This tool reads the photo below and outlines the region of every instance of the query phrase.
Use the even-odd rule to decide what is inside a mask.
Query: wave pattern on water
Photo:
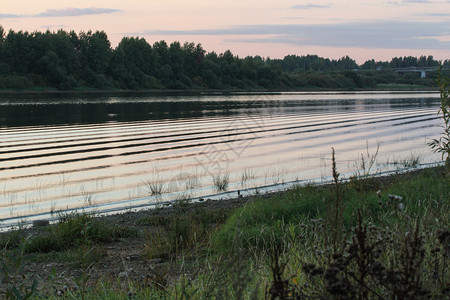
[[[100,122],[78,123],[74,122],[50,124],[44,117],[39,125],[0,126],[0,219],[6,220],[62,210],[88,207],[121,209],[157,201],[197,197],[217,193],[213,178],[220,175],[229,175],[229,189],[236,190],[251,187],[271,185],[290,181],[323,179],[330,175],[330,148],[335,147],[341,174],[351,174],[359,167],[355,162],[368,151],[375,153],[378,144],[380,149],[375,172],[392,168],[409,157],[420,157],[421,162],[429,163],[440,159],[426,147],[427,139],[438,136],[440,120],[437,115],[437,96],[426,94],[338,94],[286,94],[265,95],[264,101],[253,101],[250,105],[244,101],[245,95],[221,97],[221,102],[196,98],[200,110],[188,117],[180,117],[179,113],[161,112],[164,117],[153,117],[155,99],[126,100],[120,107],[111,108],[108,101],[95,104],[117,120],[108,120],[102,115]],[[141,117],[120,119],[123,109],[144,111],[142,104],[146,105],[147,120]],[[51,103],[59,109],[67,102]],[[26,101],[19,106],[12,100],[11,106],[26,107]],[[40,105],[49,105],[44,100]],[[69,119],[81,118],[72,115]],[[114,99],[114,105],[121,100]]]

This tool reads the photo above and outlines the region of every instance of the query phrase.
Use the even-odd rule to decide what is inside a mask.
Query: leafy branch
[[[442,154],[442,159],[446,158],[446,164],[450,167],[450,108],[449,93],[448,88],[450,83],[448,78],[441,75],[441,70],[439,70],[437,79],[437,83],[439,87],[440,93],[440,106],[438,114],[442,114],[442,118],[444,122],[443,131],[440,137],[436,139],[432,139],[428,144],[434,152],[438,152]]]

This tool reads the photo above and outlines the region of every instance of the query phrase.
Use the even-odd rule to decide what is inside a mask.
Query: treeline
[[[274,59],[251,56],[240,58],[228,50],[220,54],[205,51],[201,44],[172,42],[169,46],[164,40],[150,45],[145,39],[136,37],[124,37],[116,48],[112,48],[105,31],[92,31],[76,33],[72,31],[42,32],[11,31],[7,33],[0,25],[0,89],[25,89],[33,87],[52,88],[67,90],[92,88],[97,89],[283,89],[324,88],[343,89],[376,87],[378,83],[412,83],[426,85],[431,85],[433,80],[423,79],[416,73],[401,74],[387,71],[359,72],[354,70],[375,70],[398,67],[450,65],[449,59],[443,62],[434,60],[432,56],[394,58],[389,62],[377,62],[370,60],[359,66],[354,60],[347,56],[338,60],[323,58],[316,55],[297,56],[289,55],[281,59]]]
[[[387,68],[385,69],[392,68],[400,68],[423,67],[437,67],[441,65],[441,62],[434,60],[433,56],[420,56],[419,58],[410,56],[406,57],[395,57],[389,62],[383,62],[381,61],[375,62],[375,60],[369,60],[360,66],[361,69],[374,69]],[[450,60],[446,60],[442,63],[445,65],[450,65]]]

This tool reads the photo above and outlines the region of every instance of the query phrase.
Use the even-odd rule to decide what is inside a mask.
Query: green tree
[[[3,44],[5,37],[5,32],[4,28],[0,25],[0,44]]]
[[[76,78],[80,78],[81,63],[78,55],[75,50],[75,45],[71,36],[72,33],[68,33],[62,29],[56,32],[47,31],[42,34],[37,32],[32,36],[35,60],[31,71],[33,75],[35,85],[47,84],[53,87],[57,87],[61,89],[72,89],[78,85]]]
[[[214,51],[206,54],[205,58],[203,62],[203,67],[201,72],[201,76],[206,87],[213,89],[218,89],[223,88],[222,78],[221,77],[220,72],[219,57]]]
[[[140,37],[124,37],[115,49],[112,49],[106,33],[102,31],[81,32],[77,35],[74,31],[67,32],[63,30],[42,32],[10,31],[6,34],[0,25],[0,74],[4,86],[12,87],[17,86],[23,88],[32,85],[55,87],[62,89],[72,89],[78,86],[90,86],[100,88],[115,87],[129,89],[152,88],[173,88],[177,89],[196,88],[210,88],[214,89],[233,88],[297,88],[304,87],[337,88],[372,87],[379,83],[412,83],[429,84],[430,80],[421,80],[414,74],[398,74],[390,71],[357,73],[349,72],[359,67],[355,61],[348,56],[332,60],[314,55],[288,55],[281,59],[264,58],[259,56],[240,58],[228,50],[219,55],[214,52],[206,53],[201,44],[172,42],[170,46],[164,41],[155,42],[152,46]],[[418,66],[436,66],[441,63],[431,56],[411,57],[413,56],[395,57],[389,62],[367,60],[360,68],[371,70],[382,68],[391,68]],[[450,65],[450,60],[445,60],[442,65]]]
[[[220,67],[220,75],[222,79],[222,83],[228,87],[232,87],[237,81],[241,79],[240,74],[241,69],[240,68],[240,62],[239,58],[234,56],[230,50],[226,50],[224,53],[220,54],[218,58],[218,62]]]
[[[87,83],[93,87],[100,88],[110,87],[112,85],[106,77],[106,72],[108,69],[112,52],[111,45],[104,31],[97,31],[93,34],[91,30],[86,33],[84,32],[80,32],[77,48],[78,53],[79,53],[83,68],[83,76]]]
[[[440,65],[440,63],[439,62],[434,60],[433,55],[432,57],[431,55],[427,57],[427,66],[430,67],[436,67]]]
[[[200,75],[202,69],[206,51],[203,49],[201,44],[196,44],[187,42],[183,45],[182,49],[184,57],[184,71],[187,76],[194,77]]]
[[[374,59],[370,59],[372,60],[368,60],[362,64],[360,68],[363,69],[369,69],[373,70],[376,69],[377,65]]]
[[[343,57],[337,61],[337,68],[340,70],[344,70],[346,71],[356,69],[358,68],[358,66],[355,61],[348,56],[345,56]]]
[[[170,85],[170,79],[172,76],[172,69],[170,63],[169,48],[166,42],[163,40],[153,44],[153,48],[155,63],[155,67],[152,73],[153,76],[159,79],[164,86]]]
[[[111,45],[104,31],[97,31],[93,34],[91,30],[86,33],[82,32],[79,35],[79,50],[80,54],[83,64],[89,68],[93,71],[99,74],[104,73],[107,69],[110,61],[109,60],[111,56]]]
[[[262,66],[264,64],[264,60],[259,56],[251,57],[252,56],[248,56],[243,59],[242,64],[242,70],[243,74],[248,81],[254,81],[258,79],[258,71],[257,73],[258,68]]]
[[[52,86],[60,86],[67,73],[65,69],[62,65],[62,61],[54,51],[49,50],[36,62],[36,66],[35,68],[39,73],[44,75],[51,87]]]
[[[152,77],[151,74],[155,63],[152,49],[150,44],[143,38],[124,37],[113,52],[110,67],[113,77],[121,84],[123,88],[137,89],[138,88],[159,88],[156,78]]]
[[[17,32],[10,30],[5,39],[4,44],[4,54],[5,58],[8,62],[10,69],[10,73],[15,73],[21,75],[28,74],[36,58],[34,55],[34,48],[32,47],[31,38],[30,34],[26,30],[25,32],[21,31]]]
[[[423,56],[420,56],[417,63],[418,67],[426,67],[428,66],[427,57],[422,55]]]
[[[167,83],[166,83],[168,87],[176,89],[181,89],[190,85],[185,78],[184,73],[184,53],[179,42],[174,42],[170,44],[168,52],[171,70],[171,75]]]
[[[0,76],[3,75],[5,75],[9,73],[9,66],[5,58],[4,46],[5,38],[5,33],[4,29],[0,24]]]

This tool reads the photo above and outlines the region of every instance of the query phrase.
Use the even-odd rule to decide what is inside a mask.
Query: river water
[[[426,164],[440,161],[440,155],[431,152],[427,144],[430,138],[438,138],[442,121],[438,118],[439,94],[430,92],[399,92],[293,93],[194,94],[188,95],[140,94],[21,94],[0,96],[0,226],[21,220],[54,216],[58,211],[85,210],[104,211],[126,209],[172,200],[205,197],[221,192],[218,187],[222,183],[228,191],[246,190],[250,188],[281,185],[290,182],[318,182],[328,180],[331,173],[331,147],[335,147],[338,170],[344,177],[367,172],[375,173],[401,169],[415,163]]]

